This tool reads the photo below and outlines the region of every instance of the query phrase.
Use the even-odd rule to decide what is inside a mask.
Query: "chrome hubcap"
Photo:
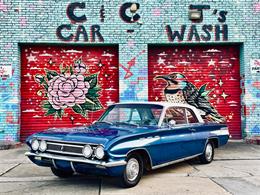
[[[213,149],[211,144],[207,144],[206,150],[205,155],[206,153],[206,158],[209,162],[211,160],[213,152]]]
[[[132,158],[127,162],[126,169],[126,175],[128,180],[130,181],[134,181],[137,177],[139,173],[139,165],[138,161],[134,158]]]

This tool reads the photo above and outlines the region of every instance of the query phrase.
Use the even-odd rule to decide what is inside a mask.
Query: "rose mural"
[[[62,63],[60,66],[60,73],[49,69],[45,69],[46,75],[36,74],[35,77],[35,81],[41,85],[44,89],[45,96],[47,100],[42,101],[42,108],[46,111],[45,116],[53,115],[60,118],[65,114],[65,109],[71,108],[74,112],[86,117],[89,111],[95,111],[99,110],[103,108],[99,100],[99,93],[100,89],[98,85],[98,73],[89,75],[87,72],[87,66],[83,63],[81,58],[80,58],[74,62],[74,65],[63,67]]]

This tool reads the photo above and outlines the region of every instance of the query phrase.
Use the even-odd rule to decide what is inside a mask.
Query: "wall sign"
[[[215,15],[217,21],[221,24],[205,24],[197,26],[203,22],[203,10],[210,10],[210,5],[190,5],[187,14],[193,12],[199,13],[199,18],[195,20],[191,19],[192,23],[189,27],[185,24],[181,25],[178,30],[174,30],[171,25],[166,25],[165,29],[169,42],[173,42],[177,40],[178,42],[187,41],[204,41],[206,42],[215,39],[215,41],[228,41],[228,25],[224,24],[226,20],[227,11],[214,9],[211,15]],[[82,10],[87,9],[86,2],[73,2],[68,5],[66,10],[67,16],[71,22],[70,24],[62,24],[56,28],[56,34],[60,40],[68,42],[72,41],[77,42],[83,39],[84,42],[104,42],[104,39],[101,33],[101,28],[98,24],[94,24],[87,28],[82,24],[88,20],[85,14],[79,15],[81,16],[75,14],[77,8]],[[126,2],[121,5],[119,9],[119,15],[122,21],[130,24],[138,22],[141,17],[137,12],[140,8],[141,5],[138,3],[130,2]],[[105,10],[104,5],[102,5],[99,12],[101,22],[104,22],[105,16]],[[72,26],[78,24],[76,31],[77,32],[73,32]],[[89,32],[85,29],[90,29]]]
[[[259,74],[260,76],[260,59],[252,59],[251,58],[250,63],[251,74]]]
[[[217,21],[223,24],[209,24],[205,24],[199,27],[197,24],[203,22],[203,9],[209,10],[211,6],[207,5],[190,5],[188,10],[195,10],[201,13],[200,18],[199,20],[195,21],[193,21],[193,24],[189,26],[188,28],[186,24],[181,25],[180,30],[176,30],[174,31],[170,25],[166,25],[165,29],[168,37],[169,42],[174,42],[175,39],[179,42],[186,41],[192,41],[194,40],[198,42],[201,41],[210,41],[214,37],[215,41],[227,41],[228,39],[228,25],[223,23],[226,21],[226,16],[228,12],[222,10],[218,11],[217,9],[213,10],[212,14],[217,16],[216,17]]]
[[[12,66],[8,65],[10,66],[3,65],[5,66],[0,66],[0,76],[2,79],[3,80],[8,79],[6,78],[11,78],[12,74]]]

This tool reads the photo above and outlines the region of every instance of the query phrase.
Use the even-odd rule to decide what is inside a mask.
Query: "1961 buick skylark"
[[[53,128],[30,136],[26,141],[31,150],[24,154],[33,162],[38,165],[50,167],[55,176],[62,177],[68,177],[76,173],[109,175],[119,177],[123,186],[128,187],[133,187],[140,181],[144,170],[148,170],[155,169],[178,162],[193,158],[198,157],[202,163],[209,163],[213,160],[214,154],[214,149],[227,143],[229,136],[228,128],[225,124],[211,123],[204,122],[198,110],[194,107],[184,104],[179,104],[152,102],[144,103],[120,103],[109,106],[100,119],[88,127],[80,127],[59,129]]]

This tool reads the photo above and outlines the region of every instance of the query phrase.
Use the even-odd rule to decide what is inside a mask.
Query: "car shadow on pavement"
[[[186,162],[182,162],[171,165],[164,167],[155,170],[145,171],[143,176],[141,180],[143,182],[145,182],[146,179],[149,179],[161,177],[165,176],[165,174],[170,174],[178,176],[186,176],[191,172],[193,171],[193,167],[190,166],[187,160]],[[94,175],[88,176],[83,176],[79,175],[79,177],[85,178],[86,180],[91,179],[96,179],[96,180],[100,179],[101,180],[101,184],[103,187],[103,185],[107,187],[105,188],[122,188],[120,185],[119,178],[115,177],[103,176],[99,177]]]

